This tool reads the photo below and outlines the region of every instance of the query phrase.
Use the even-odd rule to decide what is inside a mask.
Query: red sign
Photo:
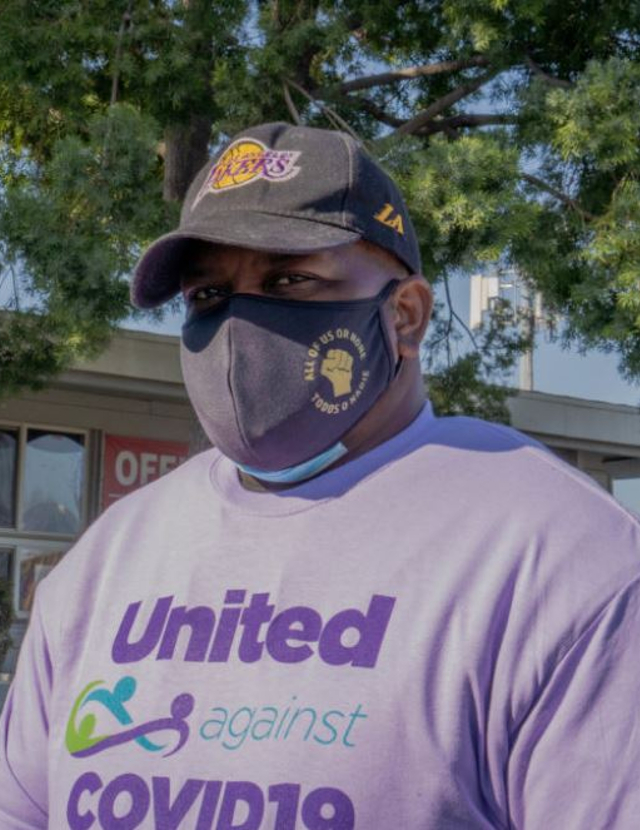
[[[178,466],[187,457],[188,447],[186,443],[111,435],[105,435],[103,459],[102,508],[103,510],[123,496],[156,479]]]

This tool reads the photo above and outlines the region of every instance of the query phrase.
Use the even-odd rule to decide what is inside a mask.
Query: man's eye
[[[227,296],[229,292],[224,289],[214,285],[206,285],[195,288],[188,293],[186,298],[187,304],[195,303],[213,300],[221,299]]]
[[[304,275],[291,273],[293,274],[282,274],[275,277],[271,280],[271,286],[277,288],[284,288],[313,281],[311,277]]]

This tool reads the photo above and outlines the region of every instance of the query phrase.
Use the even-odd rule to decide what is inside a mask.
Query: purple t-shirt
[[[243,490],[232,463],[213,450],[199,455],[174,472],[111,507],[40,586],[16,674],[0,723],[0,827],[5,830],[29,828],[207,830],[442,830],[448,828],[505,828],[586,830],[637,828],[640,814],[639,523],[594,483],[516,431],[470,418],[435,418],[428,405],[407,429],[366,455],[288,491],[270,495]]]

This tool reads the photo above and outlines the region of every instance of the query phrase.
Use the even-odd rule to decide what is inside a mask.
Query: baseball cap
[[[159,238],[147,249],[136,267],[131,288],[132,303],[141,308],[154,308],[178,294],[186,250],[191,240],[201,240],[268,252],[288,254],[305,254],[359,240],[367,240],[394,254],[414,273],[421,270],[419,249],[415,232],[400,192],[392,180],[356,140],[346,133],[283,123],[268,123],[244,130],[202,168],[190,186],[183,205],[179,228]]]

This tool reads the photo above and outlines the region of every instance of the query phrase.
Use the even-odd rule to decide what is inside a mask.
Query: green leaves
[[[156,153],[158,128],[154,121],[127,105],[116,105],[107,112],[88,119],[86,138],[70,135],[53,143],[49,165],[17,177],[7,185],[0,204],[0,224],[5,247],[5,261],[28,277],[27,304],[2,321],[1,380],[3,389],[13,388],[21,382],[38,386],[47,374],[62,369],[80,357],[89,356],[105,345],[110,330],[129,313],[127,277],[137,258],[140,244],[164,231],[176,216],[160,199],[159,160]]]
[[[518,151],[502,131],[462,136],[458,141],[452,142],[438,135],[426,150],[416,153],[408,188],[413,212],[417,213],[434,228],[431,242],[440,267],[472,267],[479,262],[499,259],[515,239],[529,237],[539,205],[527,200],[519,188],[520,179]]]
[[[102,347],[113,327],[129,313],[126,279],[142,247],[176,221],[176,201],[210,146],[252,123],[282,119],[330,128],[343,123],[361,137],[401,184],[418,228],[427,279],[437,283],[457,269],[471,270],[493,261],[517,269],[565,319],[567,336],[581,346],[616,350],[628,375],[640,373],[639,227],[640,215],[640,4],[621,0],[365,0],[259,0],[193,0],[189,2],[4,0],[0,33],[0,235],[4,272],[11,266],[21,285],[21,313],[0,317],[0,386],[39,382],[77,357]],[[483,407],[498,418],[498,392],[489,385],[517,360],[518,334],[496,316],[494,335],[480,336],[477,352],[457,365],[448,346],[460,325],[443,309],[444,330],[434,321],[431,370],[443,378],[440,389],[450,406]]]
[[[572,89],[551,89],[547,97],[547,109],[553,132],[553,145],[564,161],[590,162],[605,171],[614,171],[620,167],[630,165],[640,172],[640,65],[627,59],[612,58],[602,63],[593,61],[588,63],[583,74]]]

